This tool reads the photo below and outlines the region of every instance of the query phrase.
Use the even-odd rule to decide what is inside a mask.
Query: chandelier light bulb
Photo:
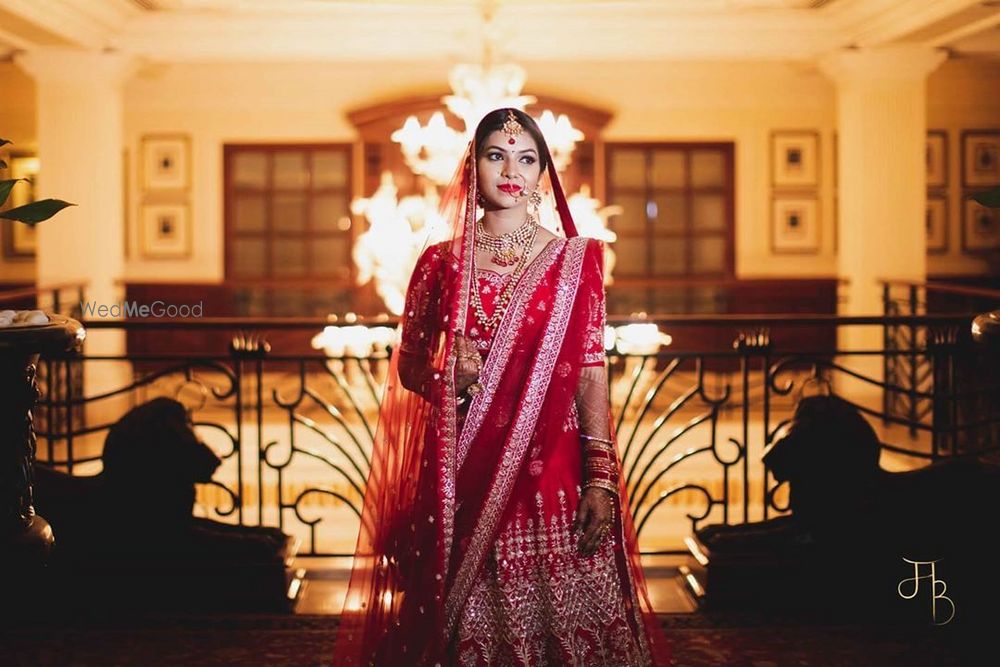
[[[416,117],[411,115],[405,121],[403,127],[394,131],[391,135],[391,139],[395,142],[400,143],[405,154],[409,155],[419,152],[423,143],[423,130],[419,122]]]

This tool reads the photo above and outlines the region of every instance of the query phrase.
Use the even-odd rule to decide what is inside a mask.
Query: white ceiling
[[[902,41],[950,48],[962,56],[1000,58],[1000,0],[314,0],[0,0],[0,51],[60,44],[92,49],[118,49],[155,62],[331,60],[430,60],[478,57],[486,40],[493,42],[500,56],[520,60],[717,60],[721,59],[812,60],[842,47],[876,45]],[[491,14],[494,20],[486,25],[483,14]]]
[[[146,9],[173,10],[204,10],[234,12],[243,11],[284,11],[292,7],[306,7],[310,10],[334,6],[378,5],[415,6],[472,7],[476,9],[491,5],[495,8],[538,5],[542,4],[567,6],[585,4],[605,4],[658,6],[673,11],[721,11],[746,8],[811,8],[829,4],[837,0],[604,0],[600,3],[581,0],[494,0],[487,2],[480,0],[131,0],[134,4]]]

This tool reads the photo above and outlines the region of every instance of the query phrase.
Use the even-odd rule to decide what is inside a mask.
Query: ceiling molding
[[[1000,25],[1000,5],[994,7],[983,5],[964,11],[960,17],[954,17],[949,21],[936,23],[926,27],[918,33],[907,36],[908,40],[918,40],[933,46],[950,46],[965,38],[987,31]],[[953,20],[957,18],[962,20]]]
[[[853,10],[844,15],[845,25],[844,36],[852,46],[877,46],[891,43],[934,23],[981,4],[981,0],[865,0],[865,3],[854,1]]]
[[[86,13],[80,11],[75,3],[62,0],[0,0],[0,11],[5,11],[32,25],[35,29],[39,29],[59,36],[65,43],[89,49],[100,49],[106,46],[109,35],[107,27]]]
[[[0,0],[0,19],[6,11],[30,30],[3,28],[20,40],[17,49],[47,45],[29,33],[49,34],[61,42],[92,50],[112,48],[154,63],[188,62],[399,61],[455,62],[480,60],[487,36],[477,0],[125,0]],[[921,39],[936,47],[988,28],[979,0],[590,0],[498,0],[491,28],[498,57],[520,61],[694,61],[759,60],[811,62],[846,47],[879,45]]]
[[[51,30],[46,26],[26,18],[16,11],[12,11],[6,6],[11,3],[0,1],[0,38],[6,43],[19,49],[27,49],[35,47],[68,46],[72,44],[59,34]]]
[[[995,60],[1000,59],[1000,24],[963,37],[954,41],[948,46],[953,57],[962,58],[988,59]]]
[[[167,61],[328,59],[332,60],[479,59],[483,45],[482,28],[476,11],[434,6],[412,11],[397,6],[393,12],[380,5],[350,5],[333,14],[326,12],[305,15],[294,12],[279,15],[255,13],[224,15],[183,12],[149,12],[135,17],[115,40],[115,46],[150,59]],[[810,59],[841,44],[836,30],[815,11],[788,10],[726,14],[685,12],[678,15],[644,3],[604,3],[566,9],[565,5],[540,3],[497,13],[494,24],[500,53],[518,60],[751,59]]]

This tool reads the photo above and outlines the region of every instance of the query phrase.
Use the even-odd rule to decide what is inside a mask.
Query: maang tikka
[[[513,111],[509,109],[507,117],[501,129],[502,132],[508,136],[508,144],[511,145],[515,144],[516,138],[523,132],[523,128]]]

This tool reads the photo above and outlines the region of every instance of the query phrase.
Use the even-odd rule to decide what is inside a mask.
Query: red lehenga
[[[557,178],[550,182],[567,238],[553,238],[525,270],[495,335],[487,336],[477,321],[467,293],[474,283],[489,314],[496,294],[511,276],[481,269],[472,274],[472,233],[456,233],[453,239],[428,247],[419,258],[408,290],[400,349],[393,356],[377,434],[355,561],[335,652],[335,665],[421,666],[470,665],[626,666],[671,664],[669,650],[647,598],[630,513],[617,511],[614,526],[594,555],[582,556],[571,528],[583,485],[583,453],[579,438],[577,389],[583,367],[604,367],[603,244],[576,235]],[[458,331],[474,341],[485,361],[479,378],[484,390],[459,407],[454,399],[454,335]],[[468,155],[458,189],[461,230],[474,230],[474,162]],[[624,483],[619,481],[619,498],[625,499]]]

